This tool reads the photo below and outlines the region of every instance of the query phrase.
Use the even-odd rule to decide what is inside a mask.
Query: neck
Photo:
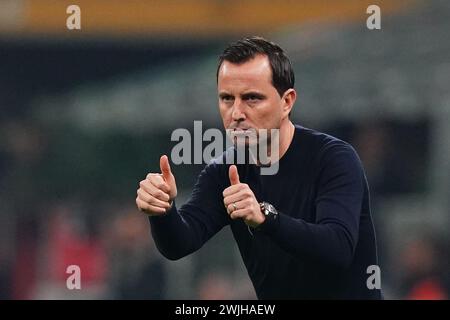
[[[274,163],[278,161],[282,158],[287,151],[292,141],[294,134],[295,130],[295,126],[293,124],[290,120],[286,120],[286,123],[281,126],[279,130],[279,144],[278,153],[273,155],[271,153],[271,147],[272,139],[267,147],[267,155],[269,159],[269,163]],[[256,159],[256,164],[261,165],[257,155],[250,154],[251,157]],[[272,137],[273,139],[277,137]]]
[[[295,127],[292,122],[288,119],[286,124],[281,126],[280,128],[279,147],[279,159],[275,159],[277,160],[281,159],[287,151],[293,139],[294,134],[295,130]]]

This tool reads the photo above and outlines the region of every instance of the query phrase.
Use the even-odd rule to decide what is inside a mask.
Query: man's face
[[[219,105],[220,111],[225,129],[231,129],[236,131],[252,129],[279,129],[281,125],[282,120],[287,117],[287,113],[283,111],[283,100],[272,83],[272,74],[269,60],[267,56],[263,55],[257,55],[253,59],[241,64],[236,64],[226,61],[223,62],[220,68],[218,76],[218,85]]]

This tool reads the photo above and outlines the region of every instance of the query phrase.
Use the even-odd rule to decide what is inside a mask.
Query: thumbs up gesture
[[[223,191],[224,204],[231,219],[243,219],[247,225],[254,228],[264,222],[265,217],[261,211],[260,206],[253,192],[247,184],[240,182],[238,171],[236,165],[231,165],[229,168],[229,174],[230,186]]]
[[[171,171],[171,170],[168,158],[165,154],[160,159],[160,168],[163,179],[168,186],[169,188],[168,193],[171,201],[176,198],[177,194],[177,190],[175,178]]]
[[[229,169],[229,174],[230,184],[232,185],[236,185],[240,183],[237,168],[235,165],[231,165]]]
[[[140,182],[137,194],[136,202],[138,209],[150,215],[161,215],[171,208],[173,200],[176,198],[177,194],[176,180],[173,174],[172,174],[168,158],[165,154],[160,159],[160,167],[161,173],[149,173],[146,178]]]

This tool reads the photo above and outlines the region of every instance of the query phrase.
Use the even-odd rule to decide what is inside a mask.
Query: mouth
[[[238,132],[242,131],[245,132],[250,130],[254,130],[253,128],[245,126],[241,126],[237,127],[232,127],[228,129],[231,130],[234,132]]]
[[[251,130],[251,128],[234,128],[233,131],[233,133],[242,133],[240,132],[244,133],[247,132]]]
[[[256,130],[252,128],[247,128],[237,127],[239,128],[235,128],[231,129],[231,134],[236,135],[242,135],[255,134],[256,132]]]
[[[232,140],[236,143],[253,143],[257,138],[257,134],[255,129],[251,128],[246,128],[238,127],[229,130],[229,134]]]

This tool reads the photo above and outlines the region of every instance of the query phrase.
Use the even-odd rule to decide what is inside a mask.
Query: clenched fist
[[[243,219],[248,226],[255,228],[265,221],[265,216],[262,214],[260,206],[253,192],[247,184],[240,182],[238,172],[236,166],[232,164],[229,168],[230,187],[226,188],[223,192],[224,204],[232,220],[239,219]]]
[[[139,210],[144,212],[149,215],[154,216],[164,214],[172,205],[172,201],[177,197],[177,190],[175,178],[171,171],[167,155],[163,155],[160,159],[160,165],[161,173],[149,173],[146,178],[140,182],[137,192],[136,204]]]

